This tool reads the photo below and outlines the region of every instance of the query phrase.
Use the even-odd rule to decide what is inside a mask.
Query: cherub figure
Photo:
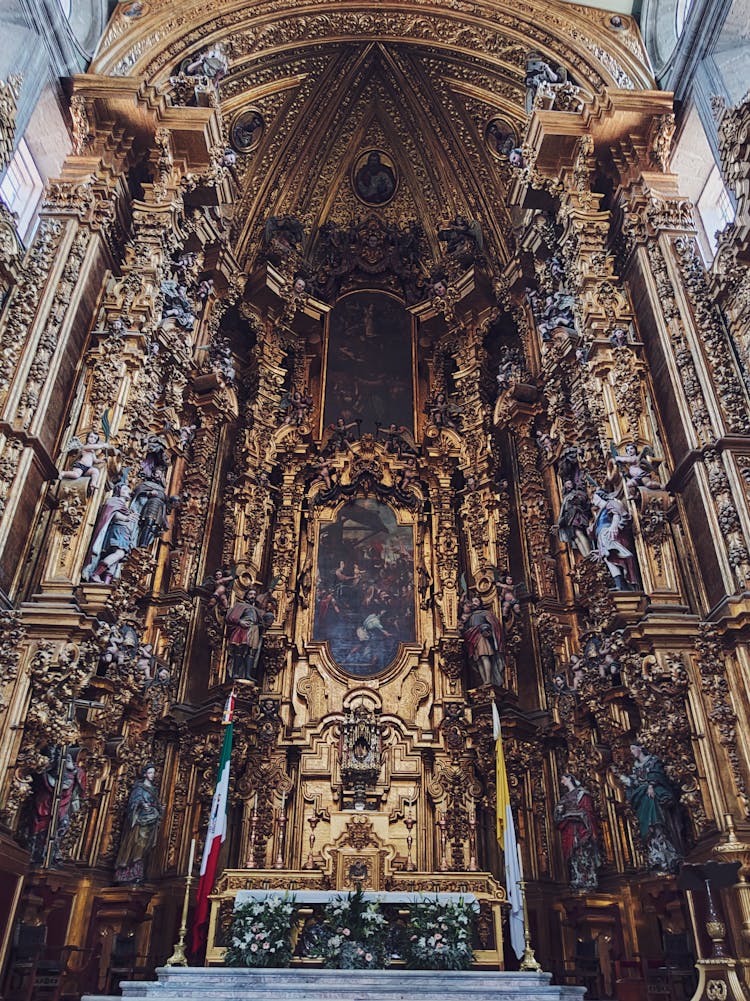
[[[503,619],[509,622],[513,620],[516,615],[520,614],[521,607],[517,597],[513,578],[510,574],[506,574],[501,579],[498,585],[498,589],[501,603],[501,614]]]
[[[152,643],[139,644],[136,662],[136,669],[142,673],[143,680],[148,684],[153,678],[153,670],[155,662],[155,657]]]
[[[59,475],[60,480],[88,478],[87,495],[91,495],[98,485],[100,478],[100,468],[107,462],[102,453],[106,452],[107,443],[102,440],[97,432],[89,431],[83,443],[78,437],[73,437],[67,446],[66,453],[78,452],[78,457],[69,470],[62,471]]]
[[[411,493],[419,481],[419,475],[415,458],[413,457],[408,457],[405,462],[397,483],[398,490],[404,493]]]
[[[324,456],[320,456],[310,463],[310,468],[317,474],[316,478],[322,481],[326,492],[333,490],[332,468],[329,459]]]
[[[654,452],[650,445],[644,446],[638,453],[637,445],[633,442],[626,444],[624,454],[618,454],[613,444],[612,449],[612,459],[617,468],[618,472],[622,469],[624,473],[625,483],[629,496],[635,499],[639,488],[645,488],[649,490],[664,490],[658,477],[657,462],[651,461],[654,457]],[[609,475],[611,479],[616,480],[616,476]]]
[[[212,592],[207,604],[209,608],[217,607],[224,612],[228,609],[233,584],[236,577],[236,568],[229,572],[223,568],[219,568],[200,585],[202,590]]]

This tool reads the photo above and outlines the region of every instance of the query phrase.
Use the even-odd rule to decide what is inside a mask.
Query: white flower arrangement
[[[407,967],[414,969],[444,969],[461,970],[469,968],[473,959],[472,942],[473,906],[463,900],[442,903],[437,900],[421,899],[410,905],[410,915],[405,958]]]
[[[376,901],[365,901],[361,889],[354,893],[337,897],[327,903],[321,928],[321,934],[312,954],[323,960],[326,967],[341,969],[372,968],[383,968],[387,965],[386,944],[388,933],[388,923]]]
[[[231,942],[226,952],[225,961],[228,966],[247,967],[287,967],[291,960],[291,926],[296,907],[295,897],[285,894],[250,901],[235,909],[231,931]]]

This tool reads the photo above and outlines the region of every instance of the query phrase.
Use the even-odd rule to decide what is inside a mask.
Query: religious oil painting
[[[355,161],[352,173],[352,185],[357,198],[370,207],[379,207],[385,205],[394,197],[397,189],[397,176],[395,164],[391,157],[382,150],[370,149],[360,154]]]
[[[346,297],[337,303],[330,317],[324,420],[326,426],[332,425],[341,417],[359,433],[375,434],[379,424],[403,426],[413,433],[411,316],[400,303],[386,294],[374,292],[360,292]]]
[[[395,659],[400,643],[415,642],[414,585],[414,546],[412,526],[399,526],[392,508],[371,499],[358,499],[341,507],[334,523],[320,528],[315,604],[314,641],[327,641],[333,659],[350,674],[362,677],[379,673]]]

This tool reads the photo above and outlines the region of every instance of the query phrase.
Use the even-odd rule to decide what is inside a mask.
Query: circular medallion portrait
[[[485,140],[493,156],[497,158],[507,158],[509,154],[518,144],[518,138],[514,128],[505,118],[495,117],[488,122],[485,129]]]
[[[354,192],[358,199],[368,206],[377,207],[382,206],[391,201],[397,191],[398,181],[394,160],[386,152],[376,149],[370,149],[361,153],[355,161],[352,172],[352,185]]]
[[[233,147],[240,153],[248,153],[256,149],[260,142],[265,129],[265,121],[260,112],[254,108],[249,108],[242,111],[235,119],[230,130],[230,140]]]

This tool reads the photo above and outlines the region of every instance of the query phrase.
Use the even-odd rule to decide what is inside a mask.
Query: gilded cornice
[[[624,40],[634,30],[630,24],[619,30],[582,9],[556,1],[526,0],[514,4],[421,0],[404,3],[379,3],[376,8],[359,0],[347,3],[276,0],[251,5],[236,0],[215,4],[207,11],[205,3],[198,0],[177,5],[151,3],[148,15],[131,20],[116,12],[91,67],[95,73],[144,77],[155,82],[166,80],[176,62],[191,52],[218,42],[225,42],[232,66],[244,57],[255,57],[273,50],[294,49],[298,56],[306,46],[324,39],[336,45],[349,40],[436,45],[450,52],[482,57],[489,66],[509,65],[522,74],[522,64],[514,51],[519,47],[539,49],[563,63],[589,90],[598,91],[607,86],[629,89],[652,86],[653,79],[638,46]]]

